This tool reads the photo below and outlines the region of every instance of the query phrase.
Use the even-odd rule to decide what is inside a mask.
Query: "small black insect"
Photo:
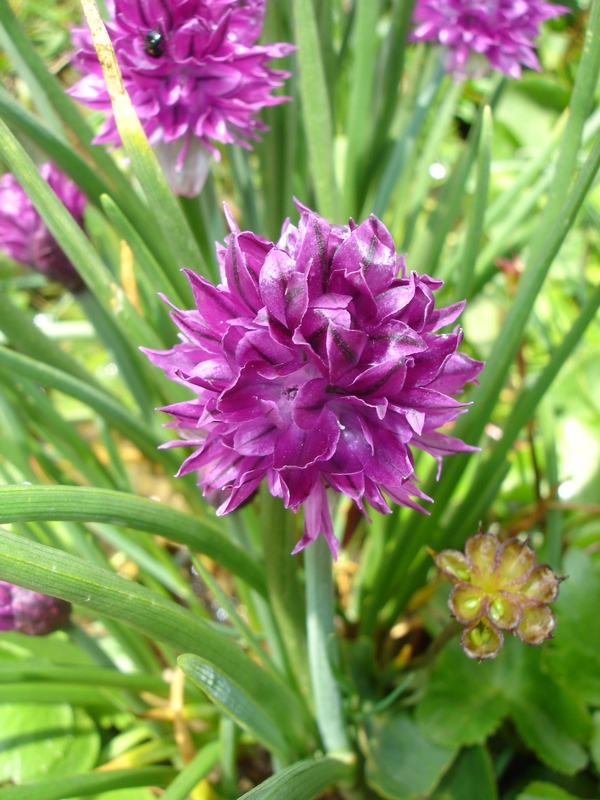
[[[164,38],[161,32],[157,29],[153,29],[145,34],[143,48],[146,54],[153,58],[158,58],[163,55],[165,47]]]

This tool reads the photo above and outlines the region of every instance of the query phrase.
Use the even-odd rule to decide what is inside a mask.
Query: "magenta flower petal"
[[[517,79],[521,77],[521,65],[540,71],[540,66],[534,51],[534,42],[540,31],[540,25],[548,19],[570,12],[570,8],[538,0],[431,0],[417,0],[414,15],[415,28],[411,36],[412,41],[436,41],[447,48],[446,69],[458,79],[482,74],[487,70],[482,65],[483,56],[491,68]]]
[[[263,107],[279,104],[290,98],[272,94],[290,74],[267,66],[271,59],[284,57],[296,48],[284,43],[257,45],[262,29],[266,0],[105,0],[110,19],[107,27],[127,89],[137,114],[174,190],[186,196],[195,196],[201,189],[208,171],[210,156],[220,158],[215,143],[233,143],[249,148],[249,140],[256,140],[266,127],[256,116]],[[87,27],[73,30],[73,40],[77,50],[73,62],[83,76],[69,92],[83,104],[106,113],[105,122],[94,142],[119,144],[120,139],[102,72]]]
[[[382,514],[390,511],[387,498],[422,511],[416,500],[429,500],[417,487],[411,446],[424,450],[440,463],[445,454],[475,449],[437,430],[466,410],[466,406],[453,397],[478,376],[483,364],[457,352],[461,333],[437,334],[431,332],[455,319],[463,304],[436,310],[434,294],[442,282],[415,273],[407,274],[404,259],[396,254],[390,234],[375,216],[360,225],[335,226],[301,205],[298,227],[286,222],[279,243],[269,242],[249,232],[240,232],[229,214],[231,232],[224,246],[217,247],[222,283],[215,287],[188,271],[198,308],[187,311],[173,310],[173,318],[183,334],[183,341],[167,351],[146,351],[151,361],[173,379],[187,386],[197,398],[163,409],[174,416],[174,424],[194,449],[181,467],[180,474],[196,470],[205,495],[224,492],[219,515],[236,509],[266,477],[270,491],[296,512],[304,507],[304,532],[296,551],[323,534],[334,555],[337,551],[327,495],[343,492],[365,513],[365,500]]]
[[[16,261],[46,275],[49,279],[58,281],[73,291],[83,288],[83,281],[48,229],[27,195],[12,174],[6,173],[0,177],[0,250]],[[40,168],[40,173],[75,219],[78,225],[83,226],[83,216],[86,200],[75,184],[71,181],[51,163],[45,163]]]

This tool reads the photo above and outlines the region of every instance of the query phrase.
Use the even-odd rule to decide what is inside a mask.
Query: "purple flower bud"
[[[66,627],[69,621],[71,606],[68,602],[5,582],[0,580],[0,631],[17,631],[31,636],[44,635]]]
[[[217,250],[223,280],[217,288],[188,269],[197,309],[173,310],[172,317],[181,330],[183,341],[167,351],[144,351],[172,379],[190,388],[197,397],[162,409],[174,415],[174,424],[195,448],[178,473],[197,471],[205,494],[225,489],[226,496],[217,513],[225,514],[240,506],[266,477],[270,491],[295,511],[304,506],[304,534],[296,548],[297,552],[322,533],[335,556],[337,549],[327,497],[328,490],[348,495],[365,514],[364,500],[381,513],[389,513],[388,499],[421,510],[410,496],[429,500],[416,486],[411,446],[426,451],[441,463],[443,455],[475,449],[437,430],[467,409],[452,397],[477,376],[484,364],[456,351],[463,335],[459,329],[443,334],[434,332],[456,320],[465,303],[436,310],[434,294],[443,282],[406,270],[404,257],[397,255],[389,232],[374,215],[361,224],[334,225],[301,205],[299,227],[286,223],[277,245],[250,232],[240,232],[229,214],[231,234]]]
[[[521,76],[521,65],[536,70],[541,70],[534,49],[534,40],[538,37],[541,24],[551,18],[570,12],[569,8],[538,0],[436,0],[417,0],[414,16],[415,28],[411,36],[411,41],[435,41],[447,48],[446,70],[458,80],[483,74],[492,68],[518,80]]]
[[[13,259],[42,273],[50,279],[58,281],[73,291],[83,288],[83,283],[79,275],[48,229],[27,195],[12,174],[6,173],[0,177],[0,249]],[[78,225],[83,226],[83,215],[86,199],[74,183],[70,180],[52,164],[46,163],[40,167],[40,173],[75,219]]]
[[[259,139],[257,132],[267,129],[255,116],[263,107],[281,103],[290,98],[270,95],[273,89],[281,86],[289,73],[268,68],[265,62],[289,54],[295,47],[285,43],[262,45],[255,44],[261,33],[266,2],[262,0],[148,0],[135,3],[128,0],[106,0],[110,18],[107,27],[126,87],[138,116],[174,190],[181,195],[194,196],[201,190],[208,170],[210,154],[218,160],[220,156],[213,142],[234,143],[249,148],[248,139]],[[83,104],[106,112],[106,120],[94,142],[116,144],[120,142],[108,93],[88,28],[73,31],[73,40],[79,49],[74,58],[74,64],[84,76],[69,92]]]
[[[503,646],[503,632],[518,635],[526,644],[539,645],[553,633],[555,625],[554,614],[546,605],[557,600],[560,581],[550,567],[544,564],[537,565],[537,554],[528,544],[511,537],[501,545],[495,536],[481,532],[467,539],[464,553],[452,550],[444,550],[434,556],[437,567],[454,585],[448,601],[453,616],[466,627],[461,639],[463,650],[469,657],[481,660],[495,657]]]

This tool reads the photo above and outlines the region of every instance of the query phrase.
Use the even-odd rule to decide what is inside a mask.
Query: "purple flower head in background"
[[[220,154],[212,142],[237,144],[249,148],[248,139],[258,139],[257,132],[267,129],[255,116],[263,107],[281,103],[290,98],[270,95],[273,89],[281,86],[289,73],[268,68],[267,61],[288,55],[295,47],[284,43],[255,45],[261,33],[266,0],[116,0],[107,3],[110,16],[107,29],[115,50],[125,85],[136,111],[174,190],[180,194],[194,196],[200,191],[207,175],[211,153],[217,160]],[[94,142],[116,144],[120,142],[101,68],[88,29],[75,29],[73,39],[79,50],[73,62],[84,76],[69,92],[84,104],[106,112],[106,120]]]
[[[16,631],[34,636],[47,634],[66,627],[68,623],[71,609],[71,604],[63,600],[51,597],[0,580],[0,631]]]
[[[465,303],[436,310],[433,293],[443,282],[406,270],[404,258],[397,255],[389,232],[374,215],[359,225],[333,225],[301,205],[299,227],[286,222],[277,245],[250,232],[240,232],[231,218],[226,247],[218,246],[222,282],[217,288],[188,269],[197,309],[187,311],[173,310],[173,319],[182,331],[182,342],[167,351],[146,351],[151,361],[173,379],[194,390],[196,398],[164,408],[195,450],[181,466],[180,474],[198,470],[205,493],[224,488],[228,492],[217,513],[222,515],[237,508],[266,477],[270,492],[295,511],[304,506],[304,534],[295,552],[323,533],[335,557],[337,550],[326,490],[343,493],[353,499],[364,513],[364,500],[383,514],[391,511],[383,493],[401,505],[420,508],[410,497],[426,498],[414,485],[415,476],[411,446],[430,452],[441,463],[442,455],[474,449],[436,429],[457,417],[465,407],[452,397],[479,374],[483,364],[457,352],[462,332],[433,333],[457,319]]]
[[[568,8],[539,0],[417,0],[414,16],[415,28],[411,36],[411,41],[435,41],[447,47],[448,54],[446,69],[458,79],[484,74],[489,68],[483,60],[488,60],[490,67],[518,80],[521,76],[521,65],[536,70],[541,70],[534,49],[534,40],[538,37],[541,24],[549,19],[570,12]]]
[[[73,291],[83,288],[83,283],[79,275],[48,229],[25,192],[12,174],[6,173],[0,177],[0,250],[19,263],[28,266],[61,283]],[[83,213],[87,200],[74,183],[52,164],[46,163],[40,167],[40,173],[79,225],[83,226]]]

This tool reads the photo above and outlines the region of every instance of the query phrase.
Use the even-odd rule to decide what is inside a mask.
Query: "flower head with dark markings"
[[[15,631],[34,636],[47,634],[66,627],[68,623],[71,609],[71,605],[66,601],[45,595],[4,581],[0,581],[0,631]]]
[[[258,139],[257,133],[266,129],[255,115],[264,107],[280,103],[290,98],[271,95],[272,90],[281,86],[288,73],[267,67],[267,61],[288,55],[294,48],[284,43],[258,45],[267,0],[106,0],[110,20],[106,26],[114,48],[126,88],[147,135],[154,147],[174,190],[180,194],[192,196],[200,191],[207,173],[211,155],[218,159],[220,154],[213,143],[233,143],[249,148],[248,139]],[[79,49],[73,61],[84,77],[69,91],[83,104],[106,112],[106,120],[94,142],[116,144],[120,141],[102,71],[88,29],[74,30],[73,40]]]
[[[539,0],[417,0],[414,15],[415,28],[411,37],[412,41],[435,41],[447,48],[446,69],[458,79],[483,74],[491,68],[517,79],[521,77],[521,65],[536,70],[541,70],[533,45],[540,32],[540,25],[547,20],[569,12],[568,8]]]
[[[463,334],[457,328],[451,333],[434,333],[458,318],[464,303],[436,310],[433,295],[442,282],[406,269],[404,257],[397,255],[389,232],[374,215],[360,224],[333,225],[301,205],[299,226],[286,223],[277,245],[250,232],[241,232],[229,216],[231,234],[218,250],[222,283],[217,287],[188,270],[197,309],[172,312],[184,340],[169,351],[146,351],[152,362],[195,393],[196,398],[165,408],[194,449],[179,472],[199,471],[205,493],[224,488],[227,496],[217,512],[222,515],[238,507],[266,477],[270,491],[295,511],[304,506],[304,532],[296,551],[323,534],[335,556],[337,549],[327,497],[328,489],[349,496],[364,513],[364,501],[382,513],[389,513],[388,497],[402,505],[420,508],[411,497],[426,498],[416,487],[411,446],[431,453],[441,465],[442,455],[474,449],[437,429],[456,418],[466,407],[454,398],[484,365],[457,351]]]
[[[495,657],[503,646],[503,632],[517,635],[526,644],[538,645],[551,636],[555,627],[555,618],[548,605],[557,599],[560,580],[548,565],[537,563],[537,554],[527,543],[511,538],[500,544],[496,536],[486,533],[478,533],[467,540],[464,553],[447,549],[435,555],[434,559],[437,566],[453,585],[448,603],[454,617],[466,626],[461,639],[461,646],[469,657],[481,660]]]
[[[57,280],[71,290],[83,288],[83,283],[79,275],[48,229],[27,195],[12,174],[6,173],[0,177],[0,250],[4,252],[11,258],[42,273],[52,280]],[[41,174],[80,226],[83,226],[83,215],[86,199],[74,183],[52,164],[46,163],[39,168]]]

